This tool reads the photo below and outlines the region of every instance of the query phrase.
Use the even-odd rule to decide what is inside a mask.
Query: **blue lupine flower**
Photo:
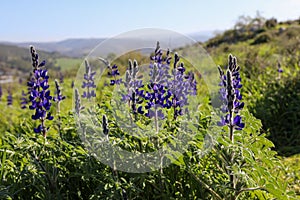
[[[149,77],[150,75],[150,82],[145,89],[139,88],[136,92],[136,94],[144,99],[146,103],[145,109],[148,112],[145,112],[142,106],[138,106],[138,113],[143,114],[150,118],[156,116],[162,119],[164,116],[162,109],[168,109],[173,108],[174,112],[174,120],[178,116],[183,114],[183,107],[188,104],[188,95],[196,95],[196,86],[197,84],[195,80],[194,75],[192,72],[185,74],[186,70],[183,63],[179,63],[180,59],[176,52],[174,58],[174,62],[173,69],[171,74],[169,73],[170,69],[170,64],[172,59],[169,49],[164,57],[158,42],[153,56],[150,57],[151,61],[149,66],[150,70]],[[143,85],[140,82],[139,85]]]
[[[277,71],[280,73],[284,72],[283,71],[282,67],[281,66],[280,62],[277,63],[277,69],[278,67]]]
[[[168,109],[172,106],[171,93],[166,87],[161,84],[157,83],[151,83],[147,86],[149,90],[148,92],[147,90],[143,96],[141,96],[142,91],[141,93],[140,91],[140,96],[144,98],[147,102],[145,108],[145,109],[149,111],[144,115],[150,118],[155,117],[155,112],[160,119],[164,119],[164,114],[163,114],[161,109],[163,108],[167,108]],[[143,108],[142,110],[141,105],[138,109],[139,113],[144,113]]]
[[[39,120],[41,124],[39,124],[37,128],[34,128],[34,132],[37,133],[43,133],[43,136],[46,137],[46,133],[48,129],[48,128],[45,127],[45,120],[52,120],[53,118],[50,111],[51,105],[52,96],[50,94],[48,79],[49,79],[48,72],[46,69],[42,69],[43,66],[45,66],[46,61],[42,61],[40,64],[38,60],[38,55],[35,50],[33,46],[30,47],[30,48],[32,59],[33,73],[30,80],[27,84],[29,91],[29,100],[32,104],[28,107],[32,110],[35,110],[35,114],[31,116],[33,120]]]
[[[122,79],[121,78],[117,78],[118,75],[119,77],[120,73],[118,69],[118,67],[115,63],[112,67],[110,66],[108,66],[108,67],[110,71],[108,73],[108,77],[109,75],[112,79],[110,81],[110,85],[120,85],[122,83]]]
[[[32,104],[28,107],[33,110],[34,108],[36,111],[36,119],[38,119],[45,116],[38,115],[40,114],[37,115],[37,113],[45,113],[50,110],[52,97],[50,94],[50,90],[48,90],[49,86],[48,83],[48,79],[47,70],[39,69],[37,69],[34,74],[34,81],[32,81],[28,82],[28,86],[29,86],[33,87],[30,93],[30,101]]]
[[[102,122],[103,131],[104,135],[108,135],[109,131],[108,125],[108,121],[106,115],[103,115]]]
[[[174,110],[174,119],[176,119],[179,115],[183,115],[183,107],[188,104],[188,97],[189,95],[194,96],[196,95],[197,87],[197,83],[195,79],[194,74],[190,71],[187,75],[183,73],[186,71],[186,70],[183,63],[179,63],[180,59],[176,52],[174,58],[174,66],[172,72],[173,78],[172,80],[168,82],[168,87],[171,88],[172,94],[173,95],[172,100],[172,106]],[[186,107],[186,112],[188,112],[187,108]]]
[[[139,69],[138,64],[136,60],[133,61],[129,60],[128,65],[128,67],[125,74],[125,81],[121,83],[123,83],[127,90],[127,92],[126,94],[122,94],[122,101],[127,101],[129,106],[131,106],[131,108],[134,114],[138,113],[136,108],[138,103],[139,104],[142,103],[143,100],[139,97],[143,96],[144,92],[143,90],[138,90],[144,86],[141,79],[142,76],[139,76]],[[141,108],[139,108],[138,111],[140,113],[142,112]]]
[[[218,66],[221,81],[219,85],[221,86],[219,91],[221,100],[223,101],[223,105],[221,107],[221,112],[226,113],[225,117],[221,116],[221,121],[218,122],[218,125],[221,126],[228,125],[231,129],[242,130],[245,125],[242,121],[242,117],[239,115],[239,111],[243,109],[244,105],[244,102],[239,102],[242,100],[242,96],[239,90],[242,87],[240,74],[239,72],[240,68],[237,64],[236,58],[229,54],[228,68],[225,75],[224,71]]]
[[[11,95],[11,91],[9,88],[7,98],[7,104],[8,106],[12,105],[13,101],[12,94]]]
[[[23,89],[22,91],[21,104],[21,108],[24,109],[27,107],[28,102],[28,98],[26,97],[28,97],[28,93],[25,93]]]
[[[157,83],[162,84],[167,83],[167,82],[171,77],[171,75],[169,73],[171,57],[169,54],[171,54],[170,53],[169,49],[166,54],[165,58],[163,58],[163,54],[159,44],[159,42],[157,42],[157,46],[155,50],[154,54],[155,55],[150,57],[151,61],[152,61],[149,66],[150,70],[149,75],[151,77],[150,82],[153,83]]]
[[[157,41],[157,45],[153,56],[150,57],[151,62],[149,66],[150,70],[149,74],[150,78],[150,83],[147,84],[147,88],[145,90],[141,89],[137,91],[138,96],[139,96],[146,101],[146,106],[143,106],[147,112],[145,112],[142,106],[138,106],[138,113],[143,114],[150,118],[154,117],[157,123],[157,118],[162,119],[165,117],[162,111],[163,107],[169,109],[172,105],[171,92],[167,86],[168,80],[171,76],[169,72],[171,60],[170,51],[168,50],[165,57],[163,57],[163,54],[158,41]]]
[[[197,91],[197,83],[192,72],[187,73],[183,63],[179,63],[180,58],[176,53],[174,57],[174,65],[171,75],[170,72],[170,64],[172,60],[169,49],[164,56],[158,41],[154,54],[150,58],[151,61],[149,65],[150,70],[149,74],[150,80],[145,86],[138,73],[139,69],[137,62],[129,60],[129,64],[125,74],[125,80],[117,79],[120,74],[116,65],[111,68],[109,62],[101,58],[99,58],[109,69],[108,75],[112,77],[111,85],[123,83],[128,92],[122,95],[122,100],[128,103],[134,113],[142,114],[150,118],[154,118],[157,126],[157,119],[164,119],[164,112],[168,109],[174,109],[174,118],[187,112],[187,108],[183,109],[184,105],[188,105],[188,95],[196,95]]]
[[[96,86],[94,82],[95,77],[96,73],[95,71],[92,71],[91,67],[88,62],[89,61],[85,60],[86,73],[84,75],[84,80],[82,84],[82,88],[86,88],[86,91],[83,92],[82,97],[83,98],[91,99],[92,97],[96,97],[96,94],[94,88],[96,88]]]
[[[64,76],[60,71],[59,82],[59,83],[63,83],[64,81]]]
[[[75,90],[75,113],[78,117],[79,115],[81,110],[84,109],[84,108],[85,107],[81,106],[81,102],[79,92],[77,88]]]
[[[60,102],[66,98],[66,97],[62,95],[60,86],[57,80],[55,80],[55,84],[56,88],[55,94],[56,94],[54,98],[53,96],[53,100],[57,103],[57,113],[60,113]]]
[[[119,85],[123,82],[121,78],[118,78],[116,77],[120,75],[119,69],[118,71],[118,67],[115,63],[112,67],[109,61],[100,57],[99,56],[99,60],[103,62],[107,67],[108,71],[109,70],[107,74],[111,79],[110,81],[110,85]],[[104,84],[107,85],[107,83]]]
[[[1,99],[3,94],[1,85],[0,87],[0,101]]]
[[[56,102],[59,102],[65,99],[66,97],[62,95],[60,86],[57,80],[55,80],[56,92],[55,91],[56,96],[54,98],[53,96],[53,100]]]
[[[236,115],[233,120],[233,126],[234,126],[236,130],[242,130],[244,128],[245,124],[241,122],[242,119],[240,115]]]

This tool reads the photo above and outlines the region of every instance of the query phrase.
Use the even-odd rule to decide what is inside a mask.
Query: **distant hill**
[[[169,34],[171,32],[162,32],[162,34],[157,34],[149,33],[154,37],[145,39],[142,35],[149,32],[137,32],[142,36],[136,35],[125,35],[125,36],[108,40],[104,38],[76,39],[69,39],[57,42],[34,42],[18,43],[0,42],[0,75],[14,75],[21,76],[24,72],[28,73],[31,68],[31,59],[29,50],[29,46],[32,45],[36,47],[41,58],[47,60],[47,68],[57,70],[61,67],[66,67],[60,61],[66,60],[71,61],[70,57],[75,58],[79,58],[79,60],[89,54],[95,57],[101,56],[102,57],[107,57],[110,52],[116,55],[121,55],[125,52],[131,51],[141,47],[152,48],[156,47],[156,42],[160,40],[162,48],[168,48],[173,49],[195,43],[190,38],[196,41],[203,41],[209,38],[208,34],[192,34],[186,38],[177,33]],[[98,44],[102,44],[100,48],[96,48],[96,50],[92,51]],[[141,53],[150,53],[146,50],[145,52],[141,51]],[[78,61],[78,59],[72,59]]]
[[[14,45],[21,47],[25,47],[31,44],[36,46],[40,49],[49,52],[58,52],[62,54],[63,55],[73,57],[81,57],[85,55],[96,45],[100,43],[106,39],[104,38],[100,38],[98,39],[69,39],[57,42],[34,42],[18,43],[14,43]]]
[[[14,75],[21,74],[25,72],[27,73],[30,71],[31,67],[31,57],[29,49],[29,45],[26,46],[26,48],[10,45],[4,44],[0,44],[0,75],[5,75],[3,74],[10,75]],[[47,66],[48,68],[55,67],[55,59],[62,57],[62,55],[56,52],[49,53],[49,52],[42,51],[38,49],[39,56],[47,61]]]
[[[83,57],[90,53],[92,49],[93,49],[99,44],[106,41],[107,38],[90,38],[88,39],[69,39],[57,42],[37,42],[15,43],[3,43],[5,44],[14,45],[19,47],[23,47],[27,48],[30,45],[34,45],[39,49],[48,52],[58,52],[63,55],[71,57]],[[125,38],[119,38],[111,40],[111,45],[98,50],[97,54],[106,55],[112,52],[115,53],[122,51],[125,47],[128,48],[136,46],[141,46],[145,45],[155,46],[155,42],[151,39],[146,41],[143,37],[131,37],[133,36]],[[197,41],[203,42],[208,40],[212,36],[212,32],[208,32],[201,33],[194,33],[187,36]],[[179,47],[184,44],[185,45],[186,43],[180,39],[176,38],[172,36],[166,39],[163,35],[162,37],[158,36],[156,40],[161,40],[165,39],[168,41],[169,45],[175,47]]]

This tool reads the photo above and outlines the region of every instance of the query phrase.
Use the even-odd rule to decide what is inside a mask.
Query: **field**
[[[0,84],[0,199],[233,199],[300,199],[300,37],[300,20],[281,22],[271,19],[261,24],[257,23],[258,19],[254,19],[249,23],[243,24],[216,36],[204,43],[178,48],[169,53],[155,44],[151,55],[144,55],[138,52],[132,52],[115,59],[109,64],[96,59],[71,58],[55,53],[40,52],[37,46],[29,50],[5,45],[0,46],[0,67],[2,74],[14,76],[14,81]],[[198,60],[192,55],[197,55],[200,46],[205,49],[210,57]]]

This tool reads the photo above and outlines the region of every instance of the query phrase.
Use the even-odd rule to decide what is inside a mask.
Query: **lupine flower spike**
[[[278,70],[276,70],[280,73],[284,72],[283,71],[283,70],[279,61],[278,60],[277,65]]]
[[[0,101],[1,99],[3,94],[2,91],[2,87],[0,85]]]
[[[54,98],[53,96],[53,100],[57,103],[57,111],[59,114],[60,110],[60,102],[66,98],[66,97],[62,95],[60,86],[57,80],[55,80],[56,92],[55,92],[56,94]]]
[[[11,91],[9,88],[7,98],[7,105],[10,106],[11,106],[13,102],[12,93],[11,95]]]
[[[92,69],[87,60],[85,60],[85,64],[86,72],[84,75],[84,80],[82,84],[82,88],[86,88],[86,91],[83,92],[82,98],[85,98],[90,99],[97,96],[96,95],[94,88],[96,88],[96,86],[94,82],[95,77],[96,73],[95,71],[92,71]]]
[[[64,82],[64,76],[60,71],[59,82],[60,84]]]
[[[107,73],[108,77],[112,78],[110,80],[110,85],[120,85],[122,83],[122,79],[121,78],[117,78],[120,74],[119,69],[118,71],[118,67],[115,63],[112,67],[111,64],[108,60],[107,60],[103,58],[99,57],[98,59],[104,63],[107,67],[108,71]]]
[[[168,84],[171,89],[173,95],[172,96],[172,106],[174,110],[174,118],[175,120],[178,116],[183,114],[183,109],[182,111],[183,106],[188,105],[188,95],[196,96],[194,95],[196,95],[197,87],[196,88],[197,83],[192,72],[190,72],[186,75],[185,73],[184,75],[185,70],[184,63],[179,63],[180,59],[176,52],[175,54],[174,59],[174,66],[172,71],[173,79]],[[188,112],[187,108],[184,112]]]
[[[281,64],[278,60],[277,62],[277,67],[278,75],[277,79],[279,80],[281,77],[282,72],[283,74],[283,68],[282,70]]]
[[[30,49],[32,58],[32,62],[33,72],[31,79],[27,84],[29,88],[30,94],[29,99],[31,103],[32,104],[28,107],[32,110],[35,110],[35,114],[31,116],[33,120],[37,120],[41,121],[37,128],[34,128],[34,132],[37,133],[42,133],[45,138],[48,129],[45,125],[45,120],[50,120],[54,119],[50,112],[51,103],[52,97],[50,94],[48,79],[49,79],[48,72],[46,69],[42,69],[45,65],[46,61],[42,61],[40,64],[38,60],[38,55],[35,50],[33,46],[31,46]]]
[[[245,125],[242,121],[242,117],[239,115],[239,111],[243,109],[245,103],[241,102],[242,96],[240,92],[240,88],[242,87],[240,74],[239,72],[240,68],[237,64],[236,58],[229,54],[228,68],[225,75],[224,71],[218,66],[221,81],[219,85],[221,86],[220,93],[223,104],[221,108],[222,112],[226,114],[223,117],[222,115],[220,123],[219,121],[217,125],[222,126],[227,125],[230,130],[230,138],[233,142],[233,130],[242,130]]]
[[[127,94],[122,96],[122,100],[125,101],[127,101],[133,112],[135,115],[137,112],[137,104],[138,104],[142,103],[142,99],[141,99],[138,97],[143,95],[143,91],[138,91],[140,90],[138,89],[143,87],[142,80],[141,81],[142,76],[139,76],[139,68],[138,64],[136,60],[133,61],[129,60],[128,65],[125,76],[125,82],[123,82],[124,85],[127,89]],[[141,109],[140,112],[142,112]]]
[[[22,91],[21,104],[21,109],[25,109],[27,106],[28,102],[28,98],[26,97],[28,97],[28,93],[25,93],[23,89]]]
[[[109,131],[108,125],[108,121],[106,115],[103,115],[102,121],[103,131],[104,135],[108,135]]]
[[[168,49],[165,55],[160,47],[159,42],[158,41],[153,55],[149,56],[151,61],[149,66],[150,70],[149,75],[150,79],[148,83],[144,86],[143,82],[139,73],[139,67],[136,60],[133,61],[129,60],[128,67],[125,74],[125,80],[123,81],[116,77],[120,75],[117,65],[110,67],[110,63],[104,59],[99,58],[109,69],[108,75],[111,77],[111,85],[119,84],[123,83],[127,90],[125,94],[122,94],[122,100],[128,103],[128,105],[134,114],[142,114],[149,118],[154,118],[156,127],[156,132],[158,132],[158,119],[165,119],[165,112],[169,109],[174,109],[174,120],[180,115],[187,112],[187,108],[183,111],[184,106],[188,105],[188,95],[196,95],[197,85],[193,72],[185,73],[186,70],[183,63],[179,63],[180,57],[175,53],[174,62],[174,66],[171,75],[170,72],[170,66],[172,59],[171,53]]]
[[[83,109],[85,108],[82,106],[81,107],[81,102],[79,92],[77,88],[75,90],[75,113],[78,117],[80,115],[80,111]]]

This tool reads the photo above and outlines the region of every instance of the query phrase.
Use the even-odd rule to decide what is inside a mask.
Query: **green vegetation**
[[[300,113],[299,109],[300,95],[299,81],[300,59],[300,42],[299,38],[300,32],[300,26],[297,20],[279,24],[275,26],[268,25],[269,19],[261,26],[265,30],[260,33],[253,33],[252,39],[238,41],[230,44],[230,41],[226,41],[216,47],[211,47],[215,42],[215,38],[208,41],[206,45],[210,54],[216,63],[220,63],[222,58],[229,52],[235,52],[242,68],[243,72],[247,78],[243,80],[245,87],[243,91],[244,95],[247,99],[250,111],[258,118],[262,120],[264,131],[270,131],[268,137],[274,142],[276,150],[284,155],[300,153],[299,117]],[[227,31],[224,34],[216,37],[226,40],[227,36]],[[283,73],[278,72],[278,65],[283,69]],[[229,30],[232,32],[240,32],[240,30]]]
[[[162,127],[154,138],[138,137],[138,133],[144,135],[153,130],[152,121],[145,116],[130,112],[131,119],[124,118],[127,109],[133,109],[132,102],[125,103],[114,101],[124,87],[117,85],[109,86],[112,76],[107,74],[111,68],[106,68],[102,72],[106,74],[97,85],[95,99],[85,99],[82,95],[81,81],[74,83],[80,93],[81,103],[85,108],[76,110],[72,107],[74,90],[71,85],[80,66],[84,61],[80,59],[64,57],[56,53],[51,54],[43,52],[39,53],[40,62],[45,58],[48,71],[51,95],[55,95],[54,79],[60,80],[61,75],[65,78],[60,84],[62,92],[66,99],[60,103],[60,110],[54,101],[50,111],[55,119],[44,122],[49,129],[47,137],[34,133],[33,128],[38,126],[39,122],[31,120],[34,110],[20,108],[22,90],[28,91],[25,81],[0,84],[3,94],[0,100],[1,113],[0,118],[0,199],[187,199],[300,199],[300,175],[299,171],[300,147],[300,108],[300,25],[299,20],[278,23],[276,19],[265,20],[259,16],[253,19],[240,18],[234,29],[226,31],[203,44],[216,64],[227,67],[228,53],[234,54],[237,58],[243,85],[241,89],[242,97],[245,106],[240,113],[246,128],[234,131],[234,139],[229,138],[228,126],[215,126],[219,120],[219,111],[212,108],[212,98],[209,94],[203,77],[208,80],[217,78],[213,72],[218,69],[210,66],[203,66],[204,73],[195,73],[198,88],[195,100],[202,103],[188,116],[173,117],[175,110],[163,111],[167,114]],[[176,150],[169,151],[164,158],[173,162],[171,165],[140,174],[120,171],[99,161],[99,157],[109,154],[114,161],[118,160],[115,156],[124,156],[103,151],[107,144],[138,154],[154,152],[169,145],[182,148],[183,154]],[[6,45],[0,45],[0,69],[3,74],[14,74],[27,81],[32,70],[29,50]],[[124,75],[128,69],[128,59],[135,59],[140,63],[149,63],[149,58],[135,52],[131,52],[115,60],[113,64],[117,64],[120,74]],[[199,51],[195,45],[178,49],[178,54],[190,54]],[[129,125],[136,121],[139,127],[133,127],[134,136],[118,124],[123,123]],[[6,99],[9,91],[13,91],[13,105],[7,106]],[[188,60],[182,59],[188,72],[192,68]],[[100,61],[90,61],[90,66],[98,66]],[[188,146],[185,146],[182,136],[189,138]],[[129,155],[126,160],[131,164],[132,159]],[[210,146],[203,142],[209,138]],[[196,63],[202,65],[209,62],[205,61]],[[82,79],[87,70],[83,68]],[[140,65],[141,70],[149,67]],[[145,86],[144,91],[151,90]],[[209,151],[203,152],[205,146]],[[106,127],[109,131],[104,133]]]
[[[59,67],[62,72],[70,71],[72,70],[77,71],[82,63],[83,63],[83,60],[79,58],[60,58],[56,59],[55,65]]]

